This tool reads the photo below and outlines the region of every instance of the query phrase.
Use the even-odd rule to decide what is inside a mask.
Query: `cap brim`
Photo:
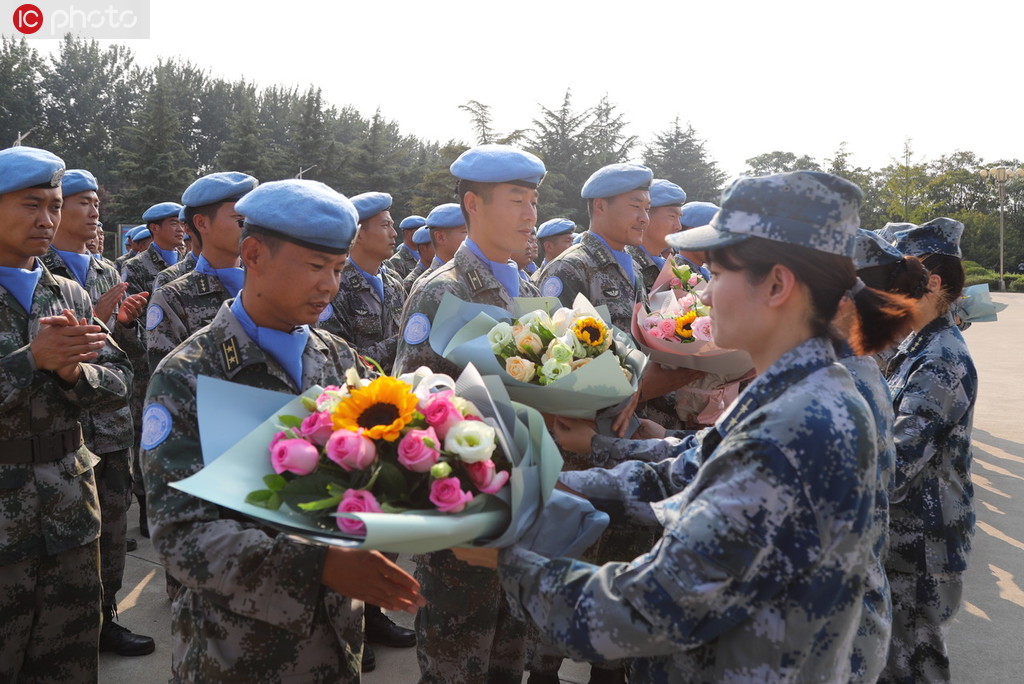
[[[732,245],[743,241],[751,236],[746,234],[721,231],[711,225],[703,226],[673,233],[666,237],[666,241],[671,247],[688,251],[708,251]]]

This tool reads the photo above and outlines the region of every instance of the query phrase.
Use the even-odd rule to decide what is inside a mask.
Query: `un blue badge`
[[[150,404],[145,409],[142,421],[142,431],[140,443],[141,447],[148,450],[153,449],[164,441],[170,434],[172,427],[172,417],[167,408],[159,404]]]

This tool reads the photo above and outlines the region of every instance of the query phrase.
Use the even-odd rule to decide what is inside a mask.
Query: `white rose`
[[[539,326],[550,331],[552,327],[552,323],[551,319],[545,311],[541,310],[535,310],[525,314],[518,319],[518,322],[525,327],[532,329],[536,326]]]
[[[567,363],[560,363],[554,359],[550,359],[542,365],[540,373],[541,384],[549,384],[572,372],[572,367]]]
[[[573,350],[563,342],[555,338],[549,345],[547,350],[542,357],[542,362],[546,362],[551,359],[555,360],[559,363],[569,363],[573,357]]]
[[[506,371],[515,379],[522,382],[529,382],[534,378],[536,369],[536,364],[528,360],[518,356],[514,356],[506,359]]]
[[[472,463],[489,460],[496,447],[496,435],[494,429],[482,421],[459,421],[450,428],[445,438],[445,450],[456,455],[463,462]]]
[[[555,311],[551,317],[552,329],[555,336],[562,336],[567,332],[575,316],[573,310],[565,307],[561,307]]]
[[[500,355],[505,348],[513,343],[513,332],[512,327],[506,322],[500,322],[488,332],[487,338],[492,350],[495,354]]]
[[[471,416],[482,417],[482,415],[474,403],[461,397],[453,396],[452,401],[453,405],[458,409],[463,416]]]

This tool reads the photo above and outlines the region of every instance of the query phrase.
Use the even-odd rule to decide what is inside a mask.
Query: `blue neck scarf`
[[[518,266],[511,260],[505,263],[495,262],[490,260],[485,256],[477,244],[467,237],[464,242],[468,249],[482,261],[489,269],[494,277],[508,293],[511,297],[518,297],[520,289],[520,284]]]
[[[350,256],[348,260],[364,279],[375,293],[379,301],[384,302],[384,294],[382,277],[378,274],[371,274],[363,270]]]
[[[237,297],[238,293],[242,288],[244,280],[244,270],[239,267],[233,267],[218,269],[212,267],[202,254],[196,261],[195,270],[200,273],[217,277],[225,288],[229,293],[231,297]]]
[[[90,255],[87,253],[83,254],[61,250],[54,248],[54,250],[62,259],[81,286],[85,286],[90,264]]]
[[[710,281],[711,277],[710,273],[707,269],[702,266],[695,264],[691,261],[685,257],[680,254],[676,254],[677,258],[683,261],[693,270],[697,270],[706,281]]]
[[[657,267],[659,270],[664,267],[667,260],[666,258],[652,254],[645,247],[641,245],[641,249],[646,253],[651,260]]]
[[[230,308],[246,333],[261,349],[277,361],[286,371],[297,387],[302,388],[302,355],[310,333],[307,325],[297,327],[290,332],[285,332],[268,328],[257,326],[245,310],[240,296],[234,299]]]
[[[634,260],[626,251],[619,251],[612,249],[606,240],[598,234],[591,231],[592,235],[602,242],[611,253],[616,261],[622,268],[625,272],[630,280],[631,284],[635,284]]]
[[[97,260],[101,260],[103,259],[103,255],[99,253],[94,253],[90,256]]]
[[[165,250],[159,247],[154,241],[152,245],[157,252],[164,260],[169,265],[175,265],[178,260],[178,254],[176,250]]]
[[[27,312],[31,312],[32,303],[34,291],[41,277],[42,273],[38,260],[34,260],[34,265],[32,270],[8,267],[0,267],[0,285],[7,289],[23,308]]]

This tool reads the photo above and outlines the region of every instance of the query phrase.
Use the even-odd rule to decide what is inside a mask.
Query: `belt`
[[[0,464],[12,465],[19,464],[47,463],[59,460],[69,453],[77,450],[84,443],[80,424],[62,431],[44,435],[36,435],[30,438],[11,440],[0,440]]]

